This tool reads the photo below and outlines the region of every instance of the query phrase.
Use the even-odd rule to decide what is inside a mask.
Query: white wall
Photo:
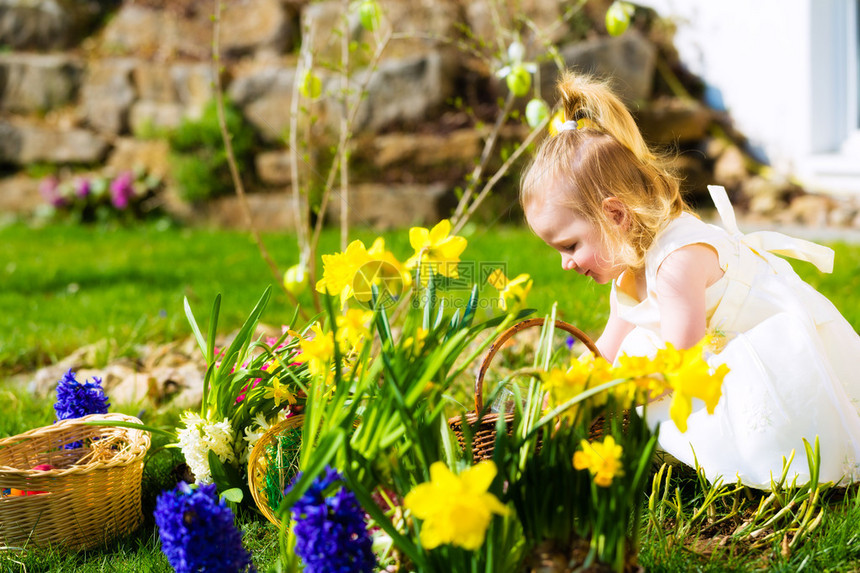
[[[837,88],[834,84],[844,80],[835,69],[829,69],[835,46],[831,26],[839,25],[831,16],[852,0],[637,0],[638,4],[653,7],[660,16],[671,18],[677,24],[676,45],[684,65],[721,93],[725,104],[737,126],[754,145],[762,148],[773,167],[780,171],[797,175],[813,190],[860,193],[860,157],[842,157],[838,144],[827,141],[836,136],[821,130],[834,121],[832,99]]]

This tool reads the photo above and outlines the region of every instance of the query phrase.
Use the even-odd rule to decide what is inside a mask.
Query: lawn
[[[129,228],[64,226],[36,228],[15,224],[0,228],[0,330],[0,396],[6,403],[0,421],[0,438],[53,422],[52,400],[29,395],[8,379],[23,379],[36,368],[57,361],[83,345],[104,341],[103,362],[134,352],[142,342],[175,340],[191,334],[183,310],[183,297],[187,297],[199,321],[205,325],[213,298],[222,293],[221,331],[238,328],[264,289],[275,281],[247,233],[152,224]],[[640,561],[650,571],[703,570],[854,571],[860,561],[860,542],[853,525],[860,516],[860,496],[851,491],[842,501],[833,498],[832,509],[811,541],[790,552],[784,552],[777,541],[762,550],[729,543],[691,550],[690,542],[672,543],[673,536],[653,531],[645,533]],[[535,281],[528,304],[543,316],[558,302],[559,317],[596,336],[608,312],[608,288],[560,270],[559,257],[525,229],[509,227],[477,228],[467,234],[469,245],[463,257],[478,278],[482,268],[504,265],[508,277],[528,272]],[[24,555],[0,553],[0,570],[53,571],[168,571],[150,516],[158,485],[167,481],[176,457],[162,449],[147,465],[144,484],[144,509],[147,520],[138,532],[98,550],[75,554],[58,551],[34,551]],[[821,275],[810,265],[798,262],[794,268],[839,307],[854,327],[860,331],[860,307],[855,303],[860,281],[860,245],[835,244],[837,265],[834,275]],[[246,546],[253,551],[258,568],[266,570],[278,553],[276,532],[251,512],[239,516]],[[283,270],[297,261],[294,238],[286,234],[268,234],[264,239]],[[111,410],[144,416],[145,422],[157,425],[175,425],[178,413],[169,409],[141,411],[139,405],[119,405]],[[294,312],[285,295],[277,291],[262,320],[275,326],[289,321]],[[681,475],[675,483],[689,508],[701,501],[694,477]],[[405,231],[384,234],[389,249],[404,260],[411,252]],[[337,233],[327,232],[322,235],[321,253],[337,251]],[[495,290],[488,287],[481,289],[484,312],[492,312]],[[361,230],[354,235],[369,244],[375,235]],[[310,298],[305,292],[301,303],[309,308]]]

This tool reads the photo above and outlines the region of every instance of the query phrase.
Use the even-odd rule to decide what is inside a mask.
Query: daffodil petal
[[[434,243],[434,251],[437,258],[443,258],[450,260],[459,259],[460,256],[467,247],[467,242],[465,238],[457,236],[450,236],[438,243]]]
[[[460,477],[467,492],[484,492],[489,488],[497,473],[497,469],[494,463],[487,461],[482,461],[461,473]]]
[[[429,243],[430,232],[426,228],[418,227],[412,227],[409,231],[409,236],[410,244],[414,250],[418,251],[426,247]]]
[[[420,519],[425,519],[437,511],[438,505],[436,498],[437,489],[432,483],[428,482],[416,486],[404,497],[404,506]]]
[[[449,235],[451,228],[451,222],[447,219],[443,219],[432,228],[429,232],[429,240],[434,245],[441,242]]]
[[[487,282],[496,289],[501,290],[508,284],[508,280],[504,273],[501,269],[496,269],[487,277]]]

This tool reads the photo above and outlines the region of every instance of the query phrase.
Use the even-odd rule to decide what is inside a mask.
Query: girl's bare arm
[[[678,348],[689,348],[699,342],[706,332],[706,289],[722,276],[723,272],[719,264],[718,256],[712,248],[703,244],[696,244],[683,247],[673,252],[664,260],[657,273],[655,289],[661,317],[661,337]]]

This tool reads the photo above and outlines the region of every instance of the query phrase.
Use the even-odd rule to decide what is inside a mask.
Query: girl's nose
[[[576,265],[573,260],[573,257],[568,254],[561,254],[561,263],[563,270],[572,270],[576,268]]]

